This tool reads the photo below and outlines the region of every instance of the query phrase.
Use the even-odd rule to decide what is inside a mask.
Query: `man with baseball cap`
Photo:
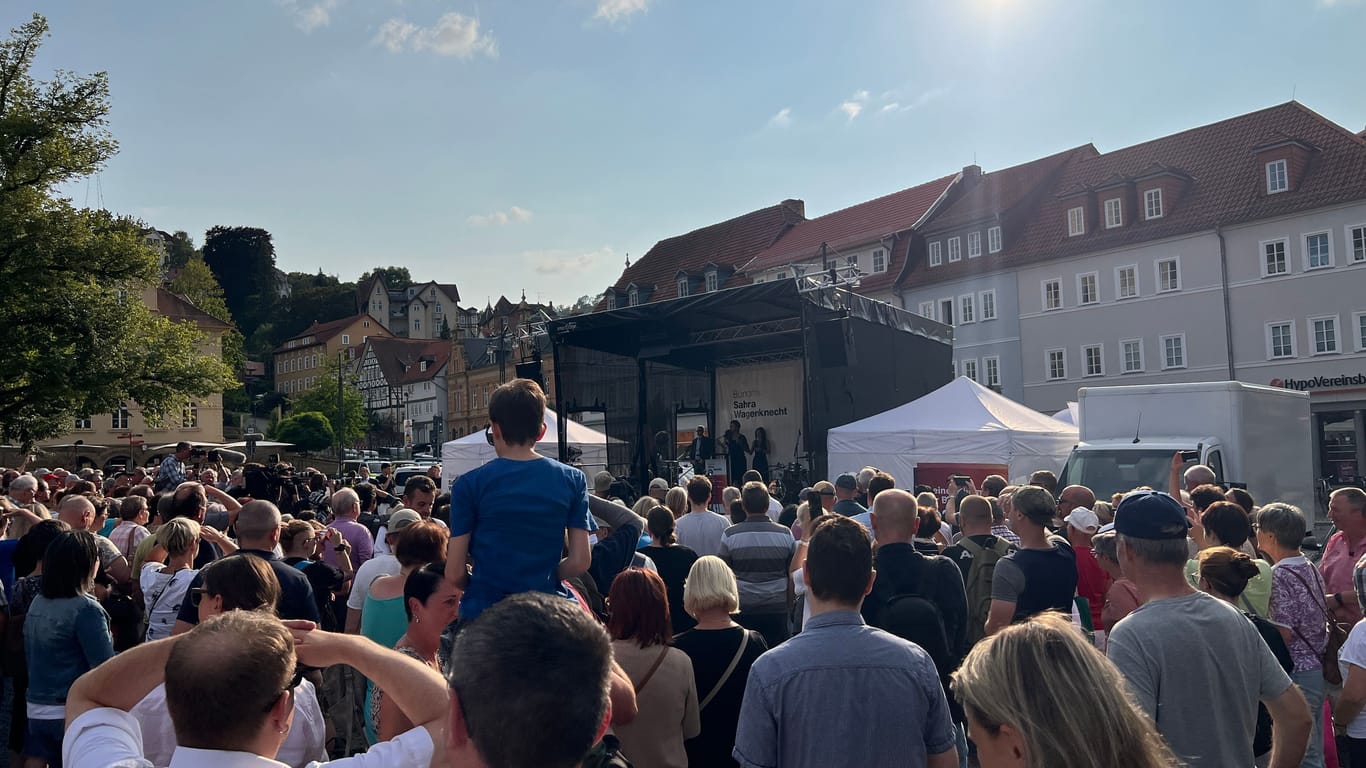
[[[1126,495],[1114,513],[1119,559],[1124,575],[1135,583],[1144,604],[1117,623],[1109,634],[1108,656],[1121,672],[1136,703],[1149,716],[1181,762],[1193,766],[1253,766],[1253,743],[1259,699],[1273,717],[1271,768],[1287,768],[1301,764],[1312,723],[1306,701],[1251,623],[1230,605],[1192,588],[1184,576],[1189,522],[1184,507],[1170,495],[1155,491],[1136,491]]]
[[[847,472],[839,475],[834,482],[834,488],[836,501],[832,510],[836,513],[846,517],[854,517],[865,513],[869,511],[855,499],[860,494],[856,475]]]
[[[663,503],[669,487],[668,481],[662,477],[656,477],[650,481],[648,488],[648,494],[653,498],[661,503]]]
[[[1066,527],[1066,536],[1075,553],[1077,574],[1076,594],[1088,601],[1093,629],[1100,630],[1108,629],[1102,623],[1101,615],[1105,598],[1111,582],[1096,558],[1092,545],[1092,537],[1098,532],[1100,525],[1098,517],[1089,507],[1073,506],[1064,519]]]

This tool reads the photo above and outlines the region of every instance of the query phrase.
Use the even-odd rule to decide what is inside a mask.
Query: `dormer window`
[[[718,290],[719,284],[718,275],[715,269],[711,269],[706,272],[704,278],[706,292],[713,292]]]
[[[633,286],[628,291],[628,305],[632,307],[639,305],[639,290]]]
[[[1002,250],[1001,226],[994,226],[988,229],[988,253],[996,253]]]
[[[937,241],[929,244],[928,251],[928,260],[929,266],[934,267],[940,266],[942,262],[941,243]]]
[[[1112,198],[1105,201],[1105,225],[1107,229],[1114,228],[1122,226],[1122,201],[1118,198]]]
[[[1068,209],[1068,230],[1069,236],[1077,236],[1085,234],[1085,208],[1080,206]]]
[[[1164,215],[1162,192],[1161,188],[1156,188],[1144,191],[1145,219],[1150,220],[1160,218]]]
[[[875,274],[887,272],[886,251],[880,248],[874,250],[872,254],[872,272]]]
[[[615,293],[608,291],[606,298],[606,306],[607,310],[616,310],[616,298]]]
[[[1286,160],[1282,159],[1266,163],[1267,194],[1273,194],[1287,191],[1289,187],[1288,182],[1287,164]]]
[[[677,296],[681,297],[685,297],[689,296],[689,279],[686,277],[679,277],[677,283]]]
[[[957,262],[961,261],[961,238],[957,237],[953,237],[948,240],[948,258],[949,262]]]

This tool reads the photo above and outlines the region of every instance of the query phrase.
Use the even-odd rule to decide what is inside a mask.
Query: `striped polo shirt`
[[[753,613],[786,612],[788,568],[797,545],[789,528],[766,519],[751,519],[728,527],[722,534],[718,555],[730,565],[737,579],[741,611]]]

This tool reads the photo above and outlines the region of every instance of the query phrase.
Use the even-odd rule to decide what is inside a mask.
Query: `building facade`
[[[352,365],[364,344],[370,337],[389,337],[393,335],[370,313],[366,312],[355,316],[321,324],[315,323],[306,330],[287,340],[273,352],[275,391],[290,395],[306,392],[318,384],[327,375],[328,365],[341,359],[348,365]]]

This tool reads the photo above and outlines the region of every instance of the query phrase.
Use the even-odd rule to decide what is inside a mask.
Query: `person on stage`
[[[728,475],[730,482],[738,486],[741,478],[748,469],[747,456],[749,445],[747,440],[741,431],[740,424],[737,420],[732,420],[724,437],[724,445],[727,453]]]
[[[768,456],[771,447],[764,427],[755,427],[753,440],[750,445],[749,450],[753,457],[751,464],[751,469],[758,471],[767,485],[771,480]]]
[[[715,443],[707,434],[705,425],[697,425],[695,435],[688,452],[688,458],[694,462],[694,471],[705,475],[705,468],[699,463],[714,458],[715,452]]]

